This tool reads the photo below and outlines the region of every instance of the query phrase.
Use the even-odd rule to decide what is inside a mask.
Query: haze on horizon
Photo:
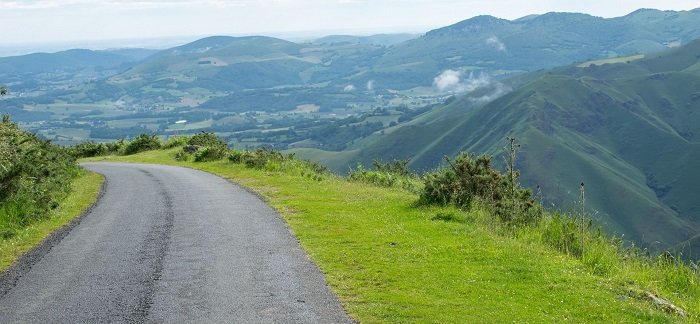
[[[152,47],[162,46],[166,43],[131,43],[126,40],[167,38],[172,42],[192,40],[194,36],[223,35],[264,35],[291,38],[318,36],[337,33],[360,34],[407,32],[417,33],[452,24],[477,15],[491,15],[502,18],[513,19],[532,14],[540,14],[553,11],[564,12],[578,12],[605,17],[622,16],[640,8],[651,8],[663,10],[690,10],[699,6],[696,0],[653,1],[649,0],[623,0],[612,2],[608,0],[574,1],[540,0],[522,1],[510,0],[279,0],[23,0],[0,0],[0,30],[4,31],[0,48],[15,47],[15,51],[28,52],[42,49],[42,44],[61,44],[65,47],[80,46],[88,48],[131,47],[135,46]]]

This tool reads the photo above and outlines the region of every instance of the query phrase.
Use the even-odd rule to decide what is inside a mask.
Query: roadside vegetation
[[[134,155],[92,157],[92,161],[122,161],[179,165],[201,169],[235,181],[260,193],[280,212],[311,257],[319,266],[352,317],[362,322],[430,321],[435,322],[511,321],[636,322],[697,322],[700,318],[700,276],[696,265],[671,253],[654,254],[647,250],[625,244],[621,239],[608,236],[585,215],[545,211],[537,196],[518,184],[518,173],[512,162],[504,172],[492,168],[490,157],[463,154],[447,162],[447,167],[422,176],[411,173],[403,161],[375,162],[373,171],[359,166],[346,177],[336,176],[317,164],[297,159],[293,156],[266,149],[251,151],[227,150],[221,158],[198,162],[194,157],[208,144],[194,146],[184,139],[177,138],[178,146],[163,144],[167,148]],[[517,143],[509,139],[511,161],[515,161]]]
[[[39,243],[45,237],[53,231],[77,216],[95,200],[102,180],[99,176],[87,173],[80,169],[75,159],[67,150],[22,130],[5,115],[0,123],[0,271],[4,270],[20,255]]]
[[[84,212],[96,202],[104,179],[100,174],[89,172],[85,172],[73,181],[69,194],[62,200],[57,208],[47,213],[45,217],[21,229],[15,229],[13,237],[0,239],[0,272],[3,271],[13,264],[18,257],[29,251],[40,243],[53,232],[66,225]]]
[[[80,170],[74,158],[63,149],[22,130],[5,115],[0,123],[0,238],[9,238],[14,236],[15,232],[44,217],[52,210],[57,208],[61,200],[68,194],[72,180],[79,175]]]

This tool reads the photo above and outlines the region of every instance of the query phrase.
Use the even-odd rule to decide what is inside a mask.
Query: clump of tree
[[[72,179],[79,174],[79,168],[73,156],[65,149],[40,138],[34,134],[23,131],[5,115],[0,123],[0,237],[5,238],[12,237],[16,231],[47,215],[49,211],[58,207],[59,203],[69,191]]]

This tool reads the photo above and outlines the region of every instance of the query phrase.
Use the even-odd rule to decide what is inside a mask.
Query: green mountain
[[[578,207],[579,183],[585,182],[586,209],[609,229],[640,244],[654,248],[668,248],[692,244],[686,253],[699,255],[700,205],[696,189],[700,179],[697,162],[700,157],[700,69],[700,39],[680,48],[638,60],[609,60],[614,63],[595,62],[534,73],[503,84],[496,83],[444,105],[436,107],[418,118],[369,137],[357,143],[348,151],[337,153],[309,150],[296,152],[301,155],[326,161],[337,170],[345,170],[357,162],[368,163],[372,158],[395,159],[410,159],[412,168],[425,171],[440,164],[443,156],[452,156],[461,151],[501,154],[507,136],[515,136],[523,145],[517,165],[523,170],[522,182],[532,187],[539,186],[548,200],[566,210]],[[481,104],[479,99],[502,87],[512,87],[516,90],[486,104]]]
[[[497,76],[554,67],[595,58],[654,52],[685,43],[700,37],[700,10],[684,11],[663,11],[642,9],[621,17],[608,19],[577,13],[551,13],[529,16],[511,21],[490,16],[478,16],[453,25],[428,32],[422,37],[404,42],[388,49],[374,67],[372,72],[378,86],[390,88],[408,88],[416,86],[429,86],[437,74],[446,69],[469,71],[484,71]]]
[[[398,34],[379,34],[367,36],[341,35],[330,35],[312,41],[313,44],[330,44],[339,43],[362,44],[368,45],[391,46],[419,37],[421,35],[406,33],[400,33]]]
[[[75,83],[97,78],[101,78],[123,72],[136,62],[158,51],[155,50],[143,49],[126,49],[99,51],[80,49],[75,49],[54,53],[37,53],[19,56],[0,57],[0,79],[15,91],[29,91],[58,82],[70,79]]]
[[[159,92],[174,99],[192,95],[200,105],[214,98],[217,100],[204,106],[234,111],[218,104],[236,100],[224,98],[234,92],[248,90],[260,90],[278,87],[305,87],[319,85],[342,90],[348,84],[343,81],[333,82],[341,76],[366,69],[366,59],[381,46],[346,43],[324,45],[312,44],[299,44],[275,38],[259,36],[240,37],[216,36],[206,38],[181,46],[162,51],[144,60],[127,71],[101,82],[101,86],[113,89],[112,97],[120,97],[126,95],[143,98]]]
[[[372,83],[372,88],[403,90],[419,87],[431,87],[436,76],[448,69],[464,72],[482,72],[496,78],[598,58],[606,58],[631,54],[656,52],[685,43],[700,36],[700,27],[696,23],[700,18],[700,10],[678,11],[639,10],[623,17],[608,19],[573,13],[549,13],[510,21],[489,16],[478,16],[450,26],[431,31],[420,37],[408,34],[384,34],[369,36],[332,35],[304,44],[263,36],[241,37],[214,36],[163,51],[146,59],[124,73],[111,78],[105,83],[127,89],[117,95],[142,91],[144,87],[160,91],[207,91],[206,97],[217,96],[233,91],[282,87],[330,86],[335,91],[351,84],[358,86]]]
[[[55,53],[38,53],[19,56],[7,57],[0,58],[0,75],[4,76],[12,74],[42,73],[47,72],[77,70],[92,67],[110,68],[138,59],[123,52],[96,51],[80,49],[75,49]]]

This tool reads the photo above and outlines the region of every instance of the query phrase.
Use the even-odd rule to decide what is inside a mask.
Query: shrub
[[[69,146],[68,150],[73,157],[78,158],[82,158],[99,156],[108,154],[110,152],[106,144],[100,143],[96,143],[92,141],[87,141],[70,147]]]
[[[202,162],[213,161],[222,159],[226,156],[227,148],[224,146],[208,146],[198,149],[194,154],[194,162]]]
[[[189,138],[183,148],[184,152],[194,155],[194,161],[199,162],[212,161],[222,159],[227,156],[228,148],[227,144],[213,133],[202,132]]]
[[[156,135],[140,134],[126,145],[124,149],[124,154],[129,155],[147,151],[159,149],[161,147],[161,143]]]
[[[213,146],[211,147],[223,146],[227,146],[227,144],[213,133],[209,132],[201,132],[191,137],[187,140],[186,144],[190,145],[194,145],[202,147]]]
[[[243,163],[243,158],[246,151],[242,151],[234,150],[229,153],[228,159],[230,162],[238,164]]]
[[[249,167],[259,169],[264,169],[268,163],[279,162],[289,159],[289,160],[293,159],[293,156],[288,156],[286,157],[280,152],[265,148],[260,148],[255,151],[248,151],[244,154],[243,161],[244,164]]]
[[[429,204],[453,204],[460,207],[471,208],[474,202],[478,201],[491,208],[496,216],[505,223],[512,224],[535,224],[542,215],[542,207],[532,199],[531,191],[519,187],[513,176],[503,174],[493,168],[491,163],[492,157],[485,155],[475,157],[467,153],[462,153],[453,161],[446,159],[450,167],[425,175],[424,188],[420,195],[420,201]]]
[[[22,130],[6,116],[0,124],[0,228],[1,236],[6,238],[14,235],[15,230],[26,226],[32,222],[48,215],[48,211],[57,207],[60,201],[68,193],[72,179],[80,172],[74,157],[67,150]]]
[[[171,136],[163,146],[163,148],[168,149],[174,148],[177,147],[185,146],[190,139],[190,137],[186,136],[173,136],[172,138]]]
[[[106,145],[108,153],[113,154],[122,154],[125,149],[127,142],[123,139],[116,140],[118,141],[107,143]]]
[[[385,173],[392,174],[404,177],[410,177],[415,175],[411,171],[408,166],[409,160],[396,160],[392,162],[383,162],[379,160],[373,160],[372,163],[376,171]]]

